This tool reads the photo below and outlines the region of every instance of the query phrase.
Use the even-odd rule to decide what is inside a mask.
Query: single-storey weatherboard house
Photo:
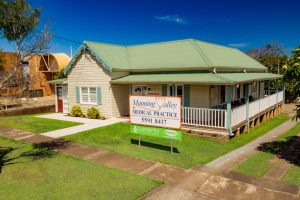
[[[236,49],[192,39],[127,46],[116,45],[86,41],[81,45],[76,54],[65,69],[66,79],[52,81],[56,86],[56,112],[69,113],[73,105],[79,105],[85,113],[89,107],[96,107],[106,117],[129,116],[128,95],[132,94],[147,95],[178,96],[182,97],[182,121],[184,130],[188,132],[197,130],[201,128],[210,131],[218,131],[228,135],[238,134],[243,129],[248,128],[279,113],[284,99],[284,88],[279,89],[277,80],[283,77],[277,74],[267,73],[267,68],[242,52]],[[269,86],[271,80],[276,82],[276,90],[270,91]]]

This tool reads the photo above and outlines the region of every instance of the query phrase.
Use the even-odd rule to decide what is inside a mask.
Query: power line
[[[64,37],[59,36],[49,33],[50,36],[56,38],[67,41],[79,44],[83,44],[84,43],[80,42],[70,39],[68,39]],[[35,31],[38,31],[36,32],[42,33],[42,31],[35,29]]]

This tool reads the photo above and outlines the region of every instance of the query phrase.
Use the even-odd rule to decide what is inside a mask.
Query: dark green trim
[[[102,94],[101,87],[97,87],[96,89],[97,97],[97,101],[98,105],[101,105],[102,103]]]
[[[183,102],[183,106],[185,107],[189,107],[190,105],[190,85],[184,85],[184,89],[183,91],[184,93],[183,98],[184,96]]]
[[[167,84],[162,84],[162,96],[167,96]]]
[[[75,63],[82,53],[82,52],[86,51],[94,57],[101,65],[104,68],[109,71],[112,72],[112,68],[111,68],[100,58],[88,44],[84,43],[79,47],[79,48],[76,53],[74,57],[71,60],[67,66],[64,70],[64,74],[67,75],[67,74],[71,69],[74,63]]]

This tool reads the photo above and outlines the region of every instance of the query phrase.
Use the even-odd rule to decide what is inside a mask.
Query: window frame
[[[81,86],[80,89],[80,104],[94,105],[98,105],[98,104],[97,87],[95,86]],[[83,101],[83,94],[82,90],[83,88],[87,88],[87,92],[88,100],[87,102]],[[95,94],[95,102],[91,102],[91,91],[90,93],[91,88],[95,88],[96,93]],[[86,96],[86,93],[85,94]]]

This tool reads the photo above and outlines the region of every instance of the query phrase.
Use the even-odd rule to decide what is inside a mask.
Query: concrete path
[[[67,116],[65,114],[59,113],[54,113],[50,114],[42,115],[36,117],[51,119],[60,120],[66,121],[84,123],[81,125],[79,125],[67,128],[52,131],[43,133],[42,135],[54,138],[57,138],[69,135],[88,130],[113,124],[121,122],[127,122],[128,120],[129,119],[119,118],[110,118],[105,120],[93,119],[84,118]]]
[[[76,157],[106,166],[123,170],[163,181],[165,184],[146,195],[141,199],[161,199],[166,200],[181,199],[228,200],[238,199],[245,200],[259,199],[278,200],[287,199],[294,200],[299,199],[299,187],[295,186],[283,186],[277,187],[273,185],[259,183],[253,184],[256,182],[247,183],[242,180],[233,179],[219,174],[212,173],[204,168],[202,171],[189,169],[183,169],[178,167],[155,162],[131,157],[124,155],[107,151],[102,149],[91,147],[85,145],[53,138],[41,135],[37,135],[27,132],[4,127],[0,127],[0,135],[17,140],[32,144],[38,147],[44,147],[68,155]]]
[[[296,122],[291,119],[278,126],[262,136],[251,142],[237,149],[232,151],[217,159],[205,165],[211,168],[216,169],[220,168],[225,165],[239,158],[243,157],[248,154],[255,150],[261,143],[273,141],[278,137],[283,134],[296,125]],[[248,133],[251,134],[251,133],[252,132]]]

